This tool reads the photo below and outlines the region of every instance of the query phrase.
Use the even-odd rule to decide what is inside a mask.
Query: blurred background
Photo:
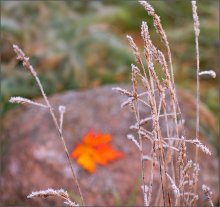
[[[22,69],[22,65],[16,61],[15,55],[12,49],[13,44],[19,45],[31,59],[29,59],[36,69],[48,95],[69,90],[80,90],[93,88],[102,85],[130,81],[130,64],[135,61],[126,39],[126,34],[132,35],[139,46],[143,47],[140,36],[140,27],[142,20],[148,21],[152,39],[157,46],[162,50],[159,38],[152,25],[152,21],[142,7],[135,1],[115,1],[111,0],[100,1],[87,0],[83,1],[38,1],[34,2],[26,1],[1,1],[1,116],[16,105],[8,104],[8,98],[19,95],[30,98],[38,97],[40,93],[31,76]],[[181,1],[151,1],[152,5],[160,16],[168,37],[172,52],[176,83],[180,87],[185,88],[195,94],[196,83],[195,70],[196,64],[193,26],[190,3]],[[219,1],[198,1],[198,11],[201,27],[200,40],[200,58],[201,70],[213,69],[217,74],[217,79],[201,79],[201,99],[209,108],[213,114],[217,114],[218,108],[218,97],[219,87],[218,83],[219,71],[219,10]]]
[[[29,98],[34,98],[40,96],[40,92],[29,73],[22,69],[22,64],[17,62],[15,55],[12,49],[13,44],[19,45],[30,58],[31,62],[36,69],[48,95],[69,90],[81,90],[94,88],[102,85],[116,83],[125,83],[130,81],[130,64],[135,61],[132,52],[128,45],[126,34],[132,35],[139,46],[142,47],[142,42],[140,36],[140,27],[142,20],[148,21],[152,39],[157,46],[162,49],[159,38],[154,29],[151,20],[143,8],[135,1],[121,1],[107,0],[103,1],[85,0],[82,1],[1,1],[1,115],[3,116],[16,105],[8,104],[8,99],[12,96],[23,96]],[[177,86],[184,88],[195,94],[196,85],[196,63],[193,25],[190,2],[180,1],[149,1],[160,16],[168,37],[172,53],[175,72],[175,78]],[[201,100],[212,112],[216,119],[216,128],[218,128],[217,116],[219,100],[219,86],[218,82],[219,72],[219,1],[202,1],[198,1],[198,12],[201,26],[200,41],[201,70],[214,70],[217,74],[217,79],[201,79]]]
[[[42,96],[31,75],[24,70],[21,63],[17,61],[11,45],[16,44],[30,57],[30,61],[36,70],[48,95],[56,94],[68,91],[80,91],[99,87],[105,85],[124,83],[130,84],[131,74],[130,64],[135,62],[132,51],[127,42],[126,35],[132,35],[139,48],[144,49],[140,34],[140,27],[143,20],[148,22],[151,37],[155,45],[163,51],[165,50],[152,24],[152,20],[143,8],[137,1],[99,0],[82,0],[80,1],[1,1],[1,78],[0,111],[2,120],[16,107],[21,107],[16,104],[9,104],[8,101],[11,96],[20,96],[32,99]],[[190,1],[171,0],[161,1],[149,1],[155,9],[167,34],[172,54],[176,85],[196,97],[196,59],[191,5]],[[203,134],[210,139],[220,155],[218,119],[219,93],[219,0],[200,0],[198,4],[198,11],[200,22],[200,64],[201,70],[214,70],[218,77],[214,79],[201,78],[200,85],[201,101],[211,112],[215,127],[210,128],[206,123],[208,119],[201,120],[200,126]],[[8,144],[12,138],[7,136],[17,127],[14,121],[14,113],[11,122],[5,132],[5,144],[1,149],[1,153],[6,154]],[[22,151],[23,145],[19,148],[20,141],[10,146],[18,146],[18,150],[11,157],[23,156]],[[12,192],[21,192],[25,195],[27,188],[21,189],[20,184],[14,190],[14,185],[8,182],[12,187]],[[129,194],[132,200],[137,193],[137,188]],[[30,132],[33,137],[38,129],[35,124],[36,130]],[[9,173],[9,181],[15,179],[17,184],[17,176],[11,178]],[[24,118],[22,123],[33,125]],[[27,180],[28,186],[32,188],[32,183]],[[107,174],[103,173],[103,179],[97,180],[105,180]],[[22,171],[17,175],[28,175]],[[21,136],[26,135],[19,128]],[[87,174],[80,173],[88,180]],[[189,114],[194,110],[189,107]],[[125,184],[131,181],[130,176]],[[23,160],[25,168],[27,162]],[[44,129],[48,126],[39,126]],[[191,102],[186,101],[189,106]],[[80,127],[75,129],[81,131]],[[26,180],[24,176],[22,183]],[[212,172],[217,172],[210,168]],[[210,177],[214,177],[211,172]]]

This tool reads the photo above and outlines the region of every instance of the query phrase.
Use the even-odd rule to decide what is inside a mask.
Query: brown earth
[[[64,136],[70,152],[80,140],[91,128],[99,132],[103,132],[110,133],[113,137],[113,146],[117,149],[125,153],[126,156],[122,159],[114,162],[105,167],[99,166],[95,174],[89,174],[77,165],[75,161],[71,161],[77,174],[85,201],[87,205],[141,205],[143,204],[140,186],[140,169],[139,154],[136,147],[128,140],[126,139],[126,135],[132,132],[128,127],[134,123],[134,118],[127,108],[121,109],[120,105],[126,98],[116,92],[111,90],[112,86],[106,86],[96,89],[87,91],[75,92],[69,92],[55,95],[49,98],[49,100],[56,110],[60,104],[65,105],[67,109],[64,119]],[[2,148],[1,157],[2,161],[1,176],[1,194],[0,198],[1,204],[8,205],[42,205],[63,204],[57,199],[48,198],[44,200],[39,198],[30,200],[26,198],[29,193],[36,190],[51,188],[62,188],[68,191],[74,199],[79,200],[75,186],[72,180],[66,157],[50,116],[47,110],[32,106],[18,106],[16,109],[9,112],[2,121],[2,129],[1,138]],[[201,134],[202,140],[212,151],[212,156],[209,157],[201,152],[199,158],[200,168],[199,187],[204,183],[211,187],[213,194],[213,199],[216,204],[219,198],[218,173],[218,162],[214,147],[209,143],[206,133]],[[190,94],[180,90],[179,94],[182,111],[186,122],[186,126],[187,134],[192,137],[195,132],[194,118],[195,110],[195,100]],[[201,125],[210,131],[215,133],[215,120],[208,110],[203,106],[201,109]],[[156,187],[153,189],[155,193],[158,187],[159,179],[159,175],[155,173]],[[189,158],[194,160],[194,152],[193,148],[189,148]],[[204,202],[204,197],[201,196],[200,202]],[[146,109],[141,109],[142,113],[146,113]],[[146,171],[151,170],[146,166]],[[40,98],[37,102],[43,102]]]

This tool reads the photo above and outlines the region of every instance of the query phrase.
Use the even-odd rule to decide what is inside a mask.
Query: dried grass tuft
[[[192,2],[196,46],[197,64],[197,84],[196,135],[195,139],[187,139],[185,134],[184,123],[178,101],[175,88],[172,60],[169,44],[166,34],[163,28],[159,17],[152,6],[147,1],[138,1],[153,19],[155,28],[159,35],[162,42],[167,50],[167,56],[154,45],[151,39],[147,24],[146,22],[142,22],[141,29],[141,35],[144,47],[143,53],[145,58],[141,58],[142,51],[138,48],[134,40],[131,36],[127,35],[128,41],[132,49],[137,65],[132,65],[131,70],[132,91],[128,91],[121,88],[117,88],[118,91],[129,98],[121,104],[122,107],[129,105],[133,107],[132,112],[137,121],[130,128],[136,131],[138,139],[128,134],[128,138],[136,145],[140,154],[142,170],[142,180],[143,202],[145,206],[156,205],[160,205],[160,198],[162,197],[163,206],[194,206],[199,198],[197,191],[197,185],[199,177],[199,165],[197,162],[197,158],[193,161],[188,159],[187,150],[187,143],[195,145],[197,155],[199,149],[208,155],[212,155],[210,151],[199,139],[199,75],[207,74],[213,77],[216,75],[211,71],[199,73],[199,52],[198,47],[199,25],[199,21],[196,9],[196,3]],[[157,169],[160,175],[160,187],[157,192],[156,195],[152,196],[152,190],[154,187],[154,174]],[[151,162],[150,181],[146,182],[145,168],[146,162]],[[140,119],[140,105],[149,109],[151,114],[146,114],[144,118]],[[160,72],[163,78],[160,80],[155,69],[155,63],[159,63],[160,67]],[[150,151],[146,151],[143,147],[143,142],[147,142],[151,149]],[[146,123],[151,123],[152,129],[146,128]],[[164,126],[161,126],[161,123],[166,124],[166,131],[163,130]],[[209,191],[205,187],[207,196]],[[153,204],[152,197],[156,197]],[[166,121],[159,122],[162,118]],[[155,168],[156,163],[159,168]],[[166,63],[168,58],[169,65]],[[143,187],[146,186],[147,190]]]

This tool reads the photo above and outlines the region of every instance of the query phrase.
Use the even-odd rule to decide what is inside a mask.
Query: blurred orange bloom
[[[96,164],[99,164],[104,166],[108,164],[111,161],[117,160],[123,156],[123,153],[112,148],[111,144],[110,143],[112,139],[112,136],[108,134],[103,134],[101,133],[95,134],[93,130],[90,130],[84,137],[81,143],[78,144],[72,152],[71,154],[71,158],[76,159],[77,163],[90,173],[94,173],[96,170]]]

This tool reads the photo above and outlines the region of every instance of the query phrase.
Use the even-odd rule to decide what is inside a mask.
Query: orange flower
[[[94,173],[96,170],[96,164],[99,164],[104,166],[108,164],[111,161],[117,160],[123,156],[123,153],[113,149],[110,143],[112,139],[111,135],[99,133],[100,134],[95,134],[94,131],[90,130],[84,137],[81,143],[78,144],[72,152],[71,154],[71,158],[76,159],[77,163],[90,173]]]

